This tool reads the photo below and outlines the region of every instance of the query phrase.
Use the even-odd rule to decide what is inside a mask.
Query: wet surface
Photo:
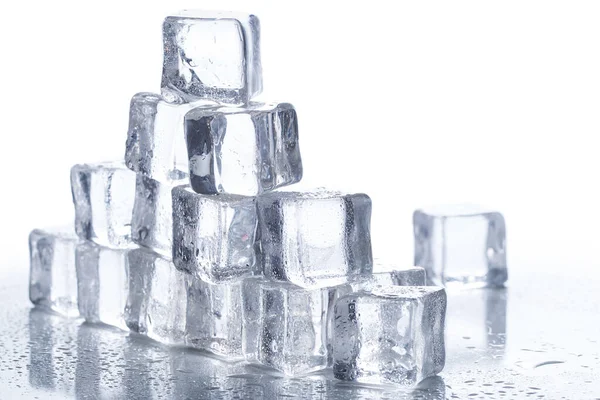
[[[68,398],[97,399],[102,398],[163,399],[286,399],[291,398],[336,399],[572,399],[600,399],[600,278],[591,278],[581,274],[564,280],[558,275],[514,271],[509,287],[501,290],[473,290],[449,293],[449,305],[447,321],[447,365],[440,376],[429,380],[416,390],[407,390],[392,386],[355,385],[333,380],[330,372],[293,379],[277,378],[258,368],[228,363],[196,351],[164,347],[146,339],[116,330],[88,325],[32,308],[27,301],[26,272],[8,277],[4,271],[0,277],[0,398]]]

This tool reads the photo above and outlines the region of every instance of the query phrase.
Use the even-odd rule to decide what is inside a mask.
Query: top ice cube
[[[166,17],[163,26],[163,35],[164,55],[161,91],[164,97],[171,102],[181,103],[194,101],[200,99],[211,99],[227,104],[245,104],[252,98],[262,92],[262,71],[260,55],[260,26],[258,17],[249,14],[225,12],[185,10],[177,15]]]

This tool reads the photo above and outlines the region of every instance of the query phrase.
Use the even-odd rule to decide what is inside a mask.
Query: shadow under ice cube
[[[302,177],[302,165],[298,141],[298,125],[296,112],[292,104],[282,103],[265,104],[252,102],[246,107],[224,107],[217,109],[203,107],[195,108],[185,116],[185,131],[189,161],[190,182],[194,192],[206,194],[227,193],[252,196],[283,186],[299,182]]]
[[[93,241],[101,245],[115,247],[129,247],[131,243],[131,221],[134,203],[136,175],[121,163],[101,163],[99,164],[85,164],[75,165],[71,170],[71,182],[73,201],[75,209],[75,230],[78,236],[83,239]]]
[[[329,303],[329,289],[307,290],[285,282],[271,282],[258,278],[244,280],[243,298],[244,302],[244,330],[243,349],[247,361],[270,367],[291,376],[304,374],[327,368],[327,315]]]
[[[260,25],[257,16],[242,13],[199,11],[184,11],[180,15],[166,17],[163,26],[163,34],[164,54],[161,90],[163,95],[171,102],[183,103],[205,98],[213,99],[225,104],[245,104],[253,97],[262,92],[262,71],[260,55]]]
[[[332,286],[344,283],[353,276],[372,273],[372,258],[370,232],[371,200],[366,194],[352,194],[346,195],[327,192],[301,193],[285,192],[269,192],[257,198],[258,220],[257,251],[265,276],[275,280],[286,281],[307,288]]]
[[[342,380],[370,383],[394,383],[411,386],[441,371],[445,363],[444,331],[446,304],[446,295],[444,289],[435,287],[406,287],[382,286],[374,288],[372,292],[361,291],[343,296],[337,300],[334,313],[333,342],[333,369],[335,377]]]
[[[188,186],[180,186],[173,189],[173,260],[177,268],[210,282],[215,283],[254,275],[256,271],[254,244],[257,219],[255,205],[255,198],[224,194],[218,196],[197,194]]]
[[[75,252],[79,239],[75,234],[68,231],[52,231],[34,230],[29,234],[30,267],[29,298],[33,304],[48,308],[63,315],[71,317],[78,316],[77,299],[77,280],[75,264]]]
[[[500,213],[485,210],[475,206],[453,206],[449,205],[415,211],[413,215],[415,246],[415,264],[426,269],[428,278],[432,283],[443,286],[456,285],[470,287],[480,287],[484,286],[497,287],[502,286],[507,279],[506,246],[506,231],[504,218]]]

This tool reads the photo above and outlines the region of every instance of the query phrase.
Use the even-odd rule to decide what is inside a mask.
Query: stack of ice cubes
[[[374,383],[389,382],[411,385],[442,370],[445,361],[444,334],[446,295],[443,287],[427,286],[424,268],[391,268],[374,274],[370,234],[371,200],[366,194],[346,194],[332,191],[286,192],[277,189],[300,181],[302,173],[296,110],[290,103],[265,103],[252,100],[262,91],[259,20],[255,16],[231,13],[186,12],[165,18],[163,29],[164,58],[161,94],[141,93],[132,96],[124,162],[75,165],[70,172],[75,213],[74,231],[33,231],[30,236],[31,262],[30,297],[33,303],[67,315],[136,332],[163,343],[191,346],[229,359],[264,365],[287,375],[300,375],[330,367],[338,379]]]

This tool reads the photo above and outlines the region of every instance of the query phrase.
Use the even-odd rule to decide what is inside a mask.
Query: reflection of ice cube
[[[337,300],[334,313],[333,340],[333,364],[334,374],[338,379],[371,383],[397,383],[411,386],[430,376],[437,374],[443,369],[445,361],[444,334],[444,324],[446,308],[446,295],[444,289],[433,287],[384,286],[374,288],[372,292],[360,291],[343,296]]]
[[[194,108],[185,116],[185,132],[189,160],[190,182],[194,191],[205,194],[226,193],[245,195],[254,195],[283,186],[298,182],[302,176],[302,167],[298,142],[298,129],[296,112],[292,105],[285,103],[266,104],[253,102],[244,107]]]
[[[135,185],[136,175],[120,163],[102,163],[98,164],[85,164],[75,165],[71,170],[71,181],[73,200],[75,208],[75,228],[77,235],[83,239],[90,240],[105,246],[118,247],[127,247],[131,245],[131,223],[135,194]]]
[[[273,279],[287,281],[305,287],[324,287],[344,283],[352,276],[371,272],[372,266],[370,227],[371,202],[368,196],[361,194],[344,195],[335,193],[320,192],[310,193],[273,192],[264,194],[257,199],[257,207],[259,215],[258,234],[258,249],[262,266],[266,276]]]
[[[77,301],[77,282],[75,264],[75,250],[79,240],[76,235],[68,230],[62,231],[49,231],[35,230],[30,233],[29,239],[30,257],[30,271],[29,294],[31,302],[37,305],[48,308],[67,316],[78,316]]]
[[[229,104],[243,104],[262,92],[262,72],[260,56],[260,26],[258,18],[253,15],[239,13],[186,11],[179,15],[166,17],[163,26],[164,55],[162,83],[162,93],[169,101],[181,103],[206,98]]]
[[[470,287],[493,286],[502,286],[507,278],[506,253],[506,232],[504,219],[501,214],[484,210],[473,206],[453,207],[449,206],[415,211],[413,217],[415,241],[415,264],[424,267],[431,282],[441,285],[465,285]]]

